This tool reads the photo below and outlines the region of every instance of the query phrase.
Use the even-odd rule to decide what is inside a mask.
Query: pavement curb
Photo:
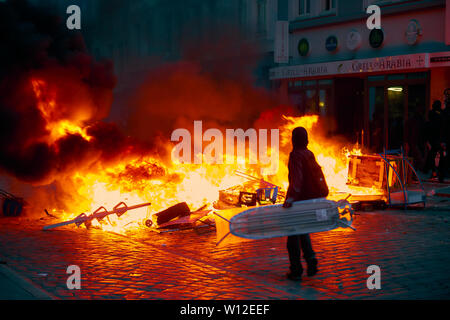
[[[11,281],[22,289],[26,291],[33,296],[36,300],[58,300],[58,298],[47,292],[35,284],[27,278],[19,274],[15,271],[9,267],[3,264],[0,264],[0,274],[2,274],[8,278]]]

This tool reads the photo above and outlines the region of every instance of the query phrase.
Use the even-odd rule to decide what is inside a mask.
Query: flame
[[[89,214],[101,207],[110,210],[120,202],[124,202],[129,206],[150,202],[152,206],[127,212],[119,218],[112,214],[100,222],[94,220],[93,225],[109,231],[122,233],[131,228],[139,227],[153,214],[181,202],[186,202],[193,211],[205,205],[211,206],[213,202],[217,200],[219,191],[246,182],[245,178],[236,175],[235,170],[243,171],[276,184],[286,190],[288,186],[288,159],[291,148],[291,133],[294,128],[301,126],[307,129],[310,134],[309,148],[316,156],[317,161],[321,165],[331,192],[346,192],[354,194],[380,194],[381,191],[374,188],[365,188],[357,189],[347,185],[348,156],[354,154],[363,154],[359,146],[347,147],[338,145],[316,130],[320,117],[316,115],[300,117],[282,116],[283,123],[280,128],[280,138],[279,169],[275,175],[261,177],[260,172],[261,166],[248,164],[248,159],[239,158],[232,164],[186,164],[166,162],[150,155],[143,155],[111,165],[98,164],[91,172],[76,172],[70,179],[76,193],[71,200],[66,201],[65,207],[70,209],[63,212],[63,220],[69,220],[83,212]],[[37,102],[37,106],[46,122],[49,134],[47,142],[50,144],[69,134],[77,134],[89,142],[91,138],[81,123],[61,117],[58,113],[58,96],[44,80],[33,79],[31,83]],[[171,148],[172,144],[167,144],[166,148]]]
[[[347,185],[348,175],[348,163],[350,155],[362,155],[362,151],[358,144],[350,147],[337,144],[333,139],[326,138],[320,130],[316,130],[319,120],[319,115],[310,115],[301,117],[292,117],[282,116],[286,123],[281,129],[281,143],[285,148],[290,146],[290,142],[292,130],[297,127],[304,127],[309,133],[309,143],[308,147],[315,155],[317,161],[322,168],[326,180],[331,193],[348,193],[354,195],[380,195],[385,193],[375,187],[369,188],[364,188]],[[277,177],[286,189],[287,187],[286,179],[288,172],[287,165],[289,153],[280,153],[280,162],[281,166],[280,171]]]
[[[37,106],[46,122],[46,128],[49,132],[48,144],[52,144],[59,139],[69,134],[78,134],[88,141],[92,138],[85,132],[87,128],[83,128],[67,119],[60,119],[58,112],[57,95],[55,90],[51,90],[46,81],[39,79],[32,79],[31,83],[37,102]]]

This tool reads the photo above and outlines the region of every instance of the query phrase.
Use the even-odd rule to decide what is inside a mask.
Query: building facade
[[[396,0],[387,1],[365,0],[293,0],[287,2],[289,14],[289,63],[281,64],[269,71],[273,87],[283,95],[287,95],[293,105],[297,107],[300,113],[316,113],[321,115],[330,134],[346,136],[349,140],[361,143],[375,151],[404,147],[408,148],[420,138],[413,130],[419,130],[418,120],[424,121],[427,117],[431,102],[437,99],[443,101],[445,89],[450,87],[450,0]],[[381,9],[381,29],[370,30],[366,23],[369,16],[365,11],[370,4],[377,4]]]
[[[76,0],[61,0],[58,4],[62,13],[67,1],[80,5],[84,18],[82,32],[91,53],[97,58],[109,58],[114,61],[115,71],[119,78],[119,85],[135,78],[137,73],[153,62],[157,64],[164,62],[191,59],[202,61],[214,61],[220,64],[220,59],[242,59],[246,53],[237,47],[251,46],[255,49],[251,53],[255,57],[249,57],[259,65],[254,71],[256,80],[262,85],[271,87],[268,75],[270,67],[274,67],[273,58],[274,25],[278,19],[278,0],[135,0],[131,1],[121,0],[98,0],[94,1]],[[218,42],[223,38],[227,38],[231,34],[236,36],[220,54],[209,49],[218,47]],[[33,0],[47,4],[53,0]]]

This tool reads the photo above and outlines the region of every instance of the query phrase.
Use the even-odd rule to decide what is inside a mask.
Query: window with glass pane
[[[246,25],[247,19],[247,6],[245,1],[244,0],[240,0],[239,3],[239,24],[243,27],[247,26]]]
[[[317,98],[317,94],[316,90],[306,90],[306,96],[305,113],[310,114],[316,114],[318,113]]]
[[[257,29],[258,33],[265,33],[266,31],[266,0],[258,0],[257,3]]]
[[[323,11],[328,11],[332,10],[336,8],[336,0],[323,0],[324,5],[323,9],[325,10]]]
[[[305,15],[310,13],[310,0],[299,0],[299,15]]]
[[[319,92],[319,112],[321,116],[325,116],[328,115],[329,111],[329,107],[331,94],[331,89],[320,89]]]

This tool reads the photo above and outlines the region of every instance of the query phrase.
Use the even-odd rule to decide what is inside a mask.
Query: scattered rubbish
[[[47,209],[44,209],[45,212],[47,216],[54,217],[52,218],[57,218],[57,217],[49,213]]]
[[[5,191],[0,189],[0,198],[3,198],[2,211],[4,216],[9,217],[16,217],[21,215],[25,202],[23,198],[20,198],[13,195]]]
[[[257,178],[236,169],[235,174],[249,180],[239,185],[233,186],[227,189],[219,191],[219,199],[214,204],[214,208],[219,210],[230,209],[236,207],[240,207],[244,206],[249,207],[253,207],[259,205],[265,205],[279,203],[283,202],[285,198],[285,193],[281,189],[281,188],[263,179]]]
[[[251,206],[256,206],[257,202],[257,193],[253,193],[240,191],[239,195],[239,199],[238,204],[242,205]]]
[[[152,215],[152,224],[161,225],[170,221],[176,218],[181,217],[189,216],[191,212],[186,202],[182,202],[169,208],[165,210]]]
[[[90,215],[89,216],[84,213],[81,214],[75,218],[71,220],[43,227],[43,230],[48,230],[68,225],[75,224],[79,226],[84,223],[86,227],[90,227],[92,220],[96,219],[99,221],[103,220],[106,217],[110,215],[115,214],[120,217],[128,211],[133,210],[151,205],[151,203],[146,203],[128,207],[124,202],[121,202],[115,206],[112,211],[108,211],[106,208],[102,207],[99,208]]]
[[[193,229],[195,230],[199,228],[213,226],[215,221],[208,216],[211,210],[205,210],[208,205],[205,205],[195,211],[191,212],[187,204],[183,202],[153,215],[152,218],[145,221],[145,225],[154,231],[161,233]]]

